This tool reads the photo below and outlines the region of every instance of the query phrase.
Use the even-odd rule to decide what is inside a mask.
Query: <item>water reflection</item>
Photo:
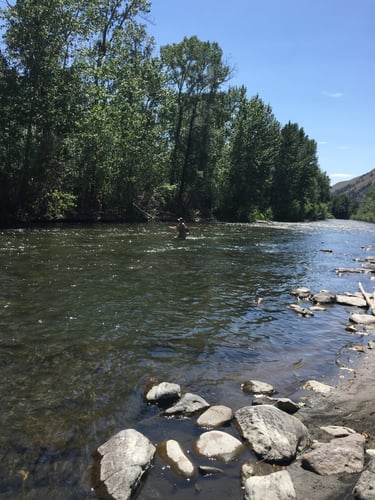
[[[185,390],[199,393],[213,403],[227,403],[235,409],[248,402],[240,389],[241,382],[249,377],[273,383],[282,395],[294,394],[304,379],[337,377],[336,359],[341,347],[354,341],[345,329],[349,310],[345,307],[333,306],[309,319],[299,317],[286,306],[293,301],[289,291],[304,284],[315,290],[330,289],[338,293],[357,290],[357,275],[336,276],[335,267],[353,267],[353,258],[369,255],[373,241],[373,226],[354,222],[329,221],[315,224],[193,225],[190,238],[183,242],[173,240],[170,231],[162,224],[128,225],[68,226],[3,231],[0,235],[1,290],[0,295],[0,363],[2,374],[0,385],[2,422],[0,498],[92,498],[90,478],[91,455],[96,446],[122,428],[138,425],[157,441],[165,430],[154,409],[144,405],[142,394],[148,376],[179,382]],[[159,468],[154,468],[151,482],[142,490],[141,498],[176,496],[170,479],[164,482]],[[238,476],[230,467],[225,478],[229,499],[238,498]],[[188,446],[193,424],[188,422],[183,425],[172,424],[172,432]],[[216,479],[203,487],[206,499],[225,486]],[[178,498],[191,498],[192,486],[184,485]],[[351,355],[340,352],[347,364]],[[332,253],[321,253],[322,248],[332,248]]]

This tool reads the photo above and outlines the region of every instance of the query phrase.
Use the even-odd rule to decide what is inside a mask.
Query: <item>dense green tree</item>
[[[226,210],[229,217],[237,220],[246,221],[259,217],[266,216],[270,206],[272,180],[279,146],[280,126],[273,113],[270,105],[265,104],[258,95],[248,99],[246,95],[246,90],[244,87],[241,91],[241,97],[236,115],[234,119],[232,134],[230,138],[228,161]]]
[[[342,219],[350,219],[351,215],[353,214],[358,207],[358,205],[349,195],[345,194],[338,195],[333,195],[331,202],[331,210],[332,214],[335,218]]]
[[[7,50],[7,64],[12,70],[17,72],[16,85],[10,87],[13,101],[16,105],[13,109],[13,119],[17,121],[18,132],[15,136],[18,150],[17,163],[12,166],[12,185],[15,190],[13,203],[17,211],[32,215],[43,215],[50,194],[61,188],[64,172],[63,163],[65,139],[71,130],[71,115],[74,104],[75,89],[72,88],[75,81],[70,64],[70,49],[74,39],[73,26],[74,9],[69,1],[53,0],[46,2],[38,2],[31,0],[17,0],[14,5],[0,13],[6,22],[5,38]]]
[[[215,144],[214,131],[218,121],[220,95],[220,89],[223,83],[229,79],[231,72],[230,67],[223,62],[221,49],[217,43],[203,42],[194,36],[190,38],[185,37],[181,43],[168,45],[161,48],[161,59],[165,75],[165,82],[170,91],[164,112],[171,145],[170,168],[170,184],[176,186],[176,206],[180,211],[191,205],[190,198],[201,179],[204,187],[210,189],[209,180],[212,176],[213,165],[210,161],[210,153],[214,150]]]
[[[310,220],[325,217],[328,213],[329,191],[329,178],[320,171],[317,158],[317,146],[315,141],[311,140],[297,124],[289,122],[281,129],[281,140],[276,170],[274,174],[273,185],[272,207],[273,215],[276,220],[287,220],[291,221]]]
[[[160,146],[161,133],[157,125],[157,104],[160,92],[160,69],[152,57],[153,41],[148,37],[142,17],[149,12],[150,2],[144,0],[120,1],[116,0],[106,1],[99,0],[87,4],[82,13],[82,23],[86,28],[86,39],[80,50],[78,61],[81,73],[82,85],[81,93],[85,96],[84,109],[80,132],[75,141],[79,207],[82,212],[109,212],[128,217],[134,217],[137,206],[150,198],[161,168],[157,150]]]
[[[17,208],[18,188],[20,173],[21,158],[19,146],[21,142],[21,130],[17,119],[20,116],[16,109],[20,106],[19,91],[18,93],[19,82],[18,75],[16,71],[9,67],[8,62],[4,56],[0,51],[0,155],[0,219],[4,218],[6,214],[16,212]]]
[[[352,218],[369,222],[375,222],[375,186],[372,186],[364,195],[359,203],[358,210],[352,215]]]
[[[319,170],[315,144],[296,124],[288,124],[282,131],[270,107],[257,96],[248,99],[245,87],[224,89],[222,85],[230,79],[231,72],[217,43],[203,42],[194,36],[161,48],[160,57],[154,56],[154,41],[147,34],[147,19],[151,6],[149,0],[51,0],[47,2],[32,0],[16,0],[0,11],[5,30],[3,50],[0,54],[0,207],[2,217],[7,214],[16,218],[47,218],[117,216],[133,220],[138,217],[168,211],[209,216],[215,213],[230,220],[251,220],[261,216],[295,220],[324,217],[329,199],[329,179]]]

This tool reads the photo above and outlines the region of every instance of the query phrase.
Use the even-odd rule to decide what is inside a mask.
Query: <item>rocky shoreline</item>
[[[173,438],[162,439],[156,443],[134,428],[123,430],[98,447],[94,457],[93,486],[98,498],[122,500],[135,497],[142,491],[142,486],[147,479],[147,472],[157,456],[175,476],[190,481],[197,477],[225,475],[227,464],[236,464],[239,486],[239,499],[251,500],[277,499],[318,500],[375,499],[375,343],[374,314],[370,314],[371,296],[364,297],[364,293],[339,296],[325,290],[313,295],[307,287],[291,291],[299,303],[288,306],[299,314],[308,316],[324,307],[325,303],[340,303],[366,309],[364,313],[350,313],[348,328],[354,333],[370,336],[367,346],[362,348],[362,360],[357,370],[344,382],[334,387],[313,380],[306,383],[303,388],[308,395],[297,402],[281,397],[275,397],[277,389],[261,381],[245,380],[241,389],[252,396],[251,404],[235,410],[224,405],[205,401],[201,396],[183,391],[178,384],[166,381],[151,380],[144,392],[145,405],[156,405],[161,419],[193,420],[200,433],[192,439],[191,448],[186,452],[183,445]],[[367,264],[375,265],[375,257],[367,258]],[[250,451],[250,458],[244,459],[245,450]],[[203,456],[207,464],[199,464]],[[308,302],[313,302],[312,307],[306,307]],[[375,269],[366,267],[372,273]]]

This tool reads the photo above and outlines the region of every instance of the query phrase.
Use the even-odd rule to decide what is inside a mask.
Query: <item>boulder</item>
[[[304,389],[316,392],[323,394],[327,394],[332,391],[333,387],[329,385],[313,380],[308,380],[303,386]]]
[[[221,405],[217,405],[209,408],[203,413],[199,417],[196,423],[198,427],[213,428],[220,427],[230,422],[233,417],[233,413],[232,409],[226,406]]]
[[[154,385],[146,392],[145,397],[148,402],[154,403],[158,403],[168,401],[174,401],[178,400],[181,396],[181,390],[180,385],[173,383],[165,382],[161,382],[161,383]]]
[[[345,437],[351,434],[353,434],[356,432],[352,429],[347,427],[341,426],[336,426],[330,425],[332,426],[326,426],[320,427],[322,430],[335,437]]]
[[[193,447],[194,452],[200,455],[213,459],[217,459],[227,463],[237,458],[244,451],[244,447],[241,441],[226,432],[216,430],[212,430],[204,433],[198,438]]]
[[[249,477],[256,476],[265,476],[282,469],[285,466],[277,466],[274,464],[267,463],[261,460],[253,461],[255,460],[247,460],[242,464],[241,469],[241,485],[244,487],[246,481]]]
[[[241,387],[244,392],[255,394],[272,394],[276,392],[273,386],[267,383],[255,380],[250,380],[241,384]]]
[[[358,324],[365,325],[374,325],[375,323],[375,316],[373,315],[358,313],[351,313],[350,316],[350,321],[351,321]]]
[[[317,473],[321,475],[328,475],[342,473],[356,473],[361,472],[364,466],[364,447],[365,439],[361,434],[355,433],[343,438],[336,438],[327,443],[321,443],[313,449],[303,454],[301,458],[302,466],[306,469]]]
[[[252,402],[252,405],[256,405],[267,404],[275,406],[281,410],[287,413],[292,414],[296,413],[300,408],[299,404],[294,402],[288,398],[274,398],[266,396],[260,395],[256,395]]]
[[[312,294],[311,290],[307,287],[298,287],[297,289],[293,290],[292,290],[291,294],[298,297],[300,299],[311,299],[309,298],[313,295]]]
[[[323,290],[313,295],[312,299],[314,303],[324,304],[335,303],[336,299],[336,295],[331,292],[326,290]]]
[[[343,295],[337,295],[336,297],[336,301],[338,304],[359,307],[367,307],[366,301],[365,300],[362,295],[363,294],[345,294]]]
[[[129,499],[139,484],[143,475],[150,465],[155,453],[156,449],[146,436],[133,429],[128,429],[120,431],[97,449],[98,458],[100,459],[99,468],[99,484],[94,488],[100,497],[111,498],[117,500],[125,500]]]
[[[245,500],[294,500],[297,498],[291,478],[288,471],[285,470],[272,473],[266,476],[253,476],[248,478],[245,483]]]
[[[180,444],[174,440],[168,440],[161,443],[160,442],[157,448],[157,452],[164,462],[168,464],[175,473],[188,479],[192,478],[195,474],[196,470],[193,464],[185,454],[181,448]]]
[[[171,415],[182,414],[188,416],[208,408],[210,406],[208,402],[204,400],[201,396],[195,394],[189,393],[185,393],[181,398],[176,404],[171,407],[166,409],[165,412],[166,415]]]
[[[240,409],[235,412],[235,420],[239,428],[241,435],[249,442],[255,453],[267,461],[277,463],[290,463],[295,457],[297,453],[309,445],[310,441],[310,437],[307,429],[302,422],[295,417],[286,413],[271,405],[262,405],[258,406],[249,406]]]
[[[360,477],[353,490],[353,495],[355,499],[360,500],[375,500],[375,458],[372,458],[365,469],[360,476]]]

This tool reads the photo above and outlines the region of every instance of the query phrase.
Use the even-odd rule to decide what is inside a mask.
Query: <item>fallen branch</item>
[[[371,297],[364,289],[360,281],[359,284],[359,288],[367,304],[371,310],[372,311],[372,315],[375,315],[375,302],[372,301]]]

